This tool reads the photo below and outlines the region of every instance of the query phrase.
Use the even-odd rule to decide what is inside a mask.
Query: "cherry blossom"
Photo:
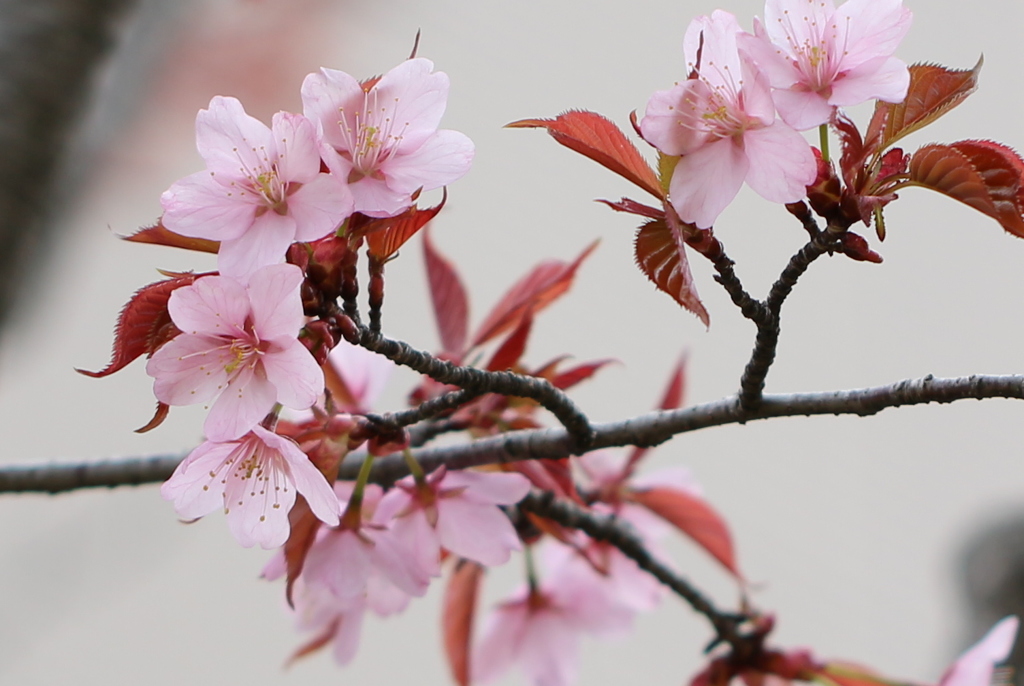
[[[335,176],[347,181],[355,200],[355,211],[377,217],[395,216],[411,206],[413,192],[438,188],[461,178],[470,168],[474,153],[473,143],[461,132],[437,129],[447,104],[449,81],[445,72],[433,72],[433,63],[422,57],[402,62],[378,80],[361,84],[347,73],[325,68],[306,77],[301,89],[305,115],[321,125],[324,143],[323,157]]]
[[[836,106],[851,106],[873,99],[896,103],[905,98],[909,84],[909,72],[906,64],[892,55],[910,27],[913,14],[902,6],[902,0],[848,0],[837,9],[831,0],[766,0],[764,24],[755,19],[754,36],[741,36],[741,47],[748,51],[768,77],[774,90],[773,97],[782,120],[800,131],[826,123]]]
[[[161,197],[164,227],[180,235],[221,241],[217,264],[221,274],[242,279],[261,267],[281,262],[288,246],[294,241],[312,241],[330,234],[353,212],[353,200],[347,186],[335,177],[322,172],[315,125],[302,115],[280,112],[274,116],[271,128],[247,114],[236,98],[214,96],[208,109],[199,111],[196,121],[197,147],[208,168],[177,181]]]
[[[339,503],[325,478],[293,442],[256,425],[252,430],[239,440],[223,442],[206,441],[187,456],[161,488],[161,496],[172,501],[178,516],[191,521],[223,506],[231,532],[241,545],[250,547],[257,543],[266,549],[282,546],[289,535],[288,513],[294,503],[297,491],[303,495],[318,518],[331,526],[339,522]]]
[[[1019,626],[1018,617],[1010,616],[1001,620],[977,643],[960,656],[950,667],[941,679],[939,686],[988,686],[992,683],[995,666],[1008,658],[1014,645]]]
[[[430,574],[439,574],[440,551],[442,547],[459,556],[489,566],[498,566],[508,561],[511,551],[521,550],[521,542],[508,518],[497,506],[514,504],[526,496],[530,488],[530,482],[520,474],[490,472],[450,471],[440,468],[428,476],[421,490],[409,476],[401,481],[383,497],[377,516],[392,520],[392,529],[415,553],[420,565]]]
[[[207,437],[213,441],[226,441],[238,438],[254,427],[278,403],[294,409],[305,409],[313,405],[324,386],[323,373],[309,352],[296,338],[304,320],[298,289],[304,277],[295,265],[282,264],[266,267],[254,273],[246,287],[228,276],[209,276],[198,279],[190,286],[179,288],[172,293],[168,306],[172,322],[183,332],[156,351],[147,364],[146,372],[155,379],[153,392],[161,402],[171,405],[186,405],[214,401],[204,426]]]
[[[816,176],[816,161],[809,145],[793,128],[777,120],[767,78],[749,57],[738,51],[737,38],[741,31],[734,15],[717,9],[710,17],[702,16],[691,22],[683,39],[687,68],[697,72],[696,78],[688,79],[669,90],[657,92],[649,99],[641,127],[644,138],[667,155],[680,156],[670,179],[670,201],[682,220],[708,229],[746,181],[750,187],[769,201],[783,203],[795,202],[804,196],[806,187]],[[699,66],[697,62],[698,49],[702,52]]]
[[[629,628],[633,613],[618,605],[608,603],[606,595],[597,591],[592,584],[579,584],[577,578],[566,575],[534,589],[523,589],[489,615],[482,631],[482,638],[475,647],[471,663],[474,681],[488,682],[498,678],[516,662],[534,685],[541,686],[568,686],[576,681],[579,658],[579,639],[584,634],[613,635]]]

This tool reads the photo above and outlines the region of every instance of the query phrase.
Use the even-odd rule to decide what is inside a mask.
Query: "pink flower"
[[[283,545],[289,533],[288,513],[294,503],[297,492],[302,493],[316,516],[329,525],[338,525],[340,504],[324,477],[294,443],[257,425],[253,430],[237,441],[223,442],[207,441],[190,453],[161,488],[161,495],[174,503],[175,510],[183,519],[194,520],[223,506],[232,533],[241,545],[249,548],[258,542],[265,550]]]
[[[331,352],[329,359],[331,364],[343,382],[350,396],[346,398],[334,397],[335,405],[343,411],[356,413],[369,411],[386,384],[396,365],[387,358],[359,346],[353,345],[342,339]]]
[[[161,197],[164,227],[180,235],[221,241],[218,262],[220,273],[241,279],[261,267],[281,262],[292,241],[312,241],[330,234],[353,212],[353,200],[347,186],[335,177],[320,172],[321,162],[314,124],[301,115],[280,112],[273,117],[272,129],[247,114],[237,99],[218,96],[212,99],[208,109],[199,111],[196,122],[197,147],[208,168],[175,182]]]
[[[430,576],[417,564],[413,553],[399,536],[373,515],[383,494],[379,486],[368,485],[365,490],[359,529],[343,527],[335,530],[321,528],[305,559],[302,576],[306,585],[326,587],[342,607],[352,607],[366,598],[372,579],[377,578],[386,586],[409,596],[423,596],[429,584]],[[335,485],[336,496],[343,502],[348,500],[353,484],[340,482]]]
[[[1013,647],[1019,626],[1018,617],[1010,616],[1001,620],[977,643],[960,656],[950,667],[941,679],[939,686],[989,686],[992,682],[994,667],[1008,658]]]
[[[306,77],[302,87],[302,97],[306,116],[320,123],[325,144],[324,159],[335,176],[347,181],[355,200],[355,210],[374,217],[395,216],[411,206],[413,192],[438,188],[459,179],[469,170],[474,154],[474,145],[463,133],[437,129],[446,106],[450,81],[444,72],[432,72],[433,62],[417,57],[403,62],[375,82],[368,82],[365,87],[347,73],[325,68]]]
[[[535,590],[523,590],[511,600],[501,605],[488,617],[483,629],[483,637],[475,647],[471,661],[474,681],[489,682],[499,677],[516,662],[536,686],[567,686],[575,682],[578,670],[580,637],[585,633],[609,634],[628,628],[633,613],[618,606],[608,604],[603,594],[595,593],[592,585],[577,585],[567,578],[562,583],[554,582]]]
[[[776,119],[768,79],[748,57],[737,50],[737,37],[741,32],[734,16],[718,9],[710,17],[700,16],[689,25],[683,41],[688,70],[698,69],[697,78],[686,80],[669,90],[656,92],[649,101],[640,127],[645,139],[667,155],[680,155],[670,182],[670,200],[682,220],[708,229],[737,193],[744,182],[771,202],[787,203],[799,200],[816,175],[816,162],[809,145],[798,132]],[[701,46],[701,63],[697,66],[697,51]]]
[[[433,576],[439,573],[440,551],[442,547],[459,556],[489,566],[498,566],[508,561],[511,551],[521,549],[521,542],[508,518],[497,506],[515,504],[529,492],[530,482],[520,474],[491,472],[447,471],[443,467],[428,475],[425,492],[421,492],[410,477],[404,479],[385,495],[377,512],[380,521],[390,521],[394,533],[414,551],[421,567]]]
[[[153,392],[160,401],[170,405],[185,405],[214,401],[204,426],[207,437],[213,441],[226,441],[238,438],[254,427],[278,403],[294,409],[306,409],[314,403],[324,387],[323,373],[309,352],[296,338],[304,320],[298,289],[304,276],[295,265],[282,264],[262,268],[253,274],[246,288],[230,277],[207,276],[174,291],[167,307],[172,320],[182,333],[157,350],[147,364],[146,372],[155,379]]]
[[[910,27],[912,16],[910,10],[902,7],[902,0],[849,0],[836,9],[832,0],[767,0],[765,7],[765,24],[755,19],[755,36],[742,36],[741,47],[748,52],[766,74],[775,90],[773,96],[780,115],[786,123],[801,131],[827,122],[836,106],[851,106],[873,99],[896,103],[905,98],[909,84],[909,72],[906,64],[892,55]]]

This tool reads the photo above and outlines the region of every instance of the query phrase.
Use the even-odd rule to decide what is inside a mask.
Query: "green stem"
[[[417,486],[422,486],[426,483],[424,470],[408,447],[403,450],[404,460],[410,472],[414,479]]]
[[[527,578],[531,596],[537,592],[539,583],[533,556],[532,551],[532,545],[524,545],[524,556]]]
[[[830,160],[829,149],[828,126],[826,123],[819,126],[819,143],[823,161],[827,164]]]
[[[368,452],[359,471],[354,489],[341,519],[341,528],[345,529],[358,530],[361,523],[361,511],[365,487],[368,482],[375,457]]]

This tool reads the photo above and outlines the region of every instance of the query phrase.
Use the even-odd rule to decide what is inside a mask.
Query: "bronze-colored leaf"
[[[435,249],[429,235],[429,230],[425,230],[423,238],[424,256],[433,307],[443,350],[454,356],[460,356],[465,350],[468,327],[469,310],[468,297],[457,272],[451,262]]]
[[[473,623],[480,583],[486,571],[480,564],[463,559],[459,559],[451,576],[443,598],[442,625],[445,653],[455,682],[460,686],[468,686],[470,682],[470,660]]]
[[[586,156],[625,178],[660,199],[664,199],[658,177],[637,149],[614,123],[601,115],[590,111],[572,110],[561,114],[554,119],[525,119],[507,124],[506,128],[545,128],[557,142]]]
[[[995,217],[1007,231],[1019,237],[1024,237],[1024,166],[1024,162],[1012,148],[992,141],[978,140],[967,140],[953,143],[950,146],[966,156],[981,176],[996,212]]]
[[[369,254],[382,262],[386,262],[417,232],[438,214],[446,203],[447,197],[447,192],[445,188],[443,196],[439,204],[433,207],[420,209],[414,205],[398,216],[372,220],[362,227],[361,235],[365,235],[367,241]]]
[[[878,101],[865,138],[874,151],[880,151],[897,140],[929,124],[959,104],[977,88],[978,76],[983,63],[983,57],[971,70],[955,70],[932,64],[917,64],[910,66],[910,83],[907,96],[902,103],[895,104]]]
[[[640,227],[635,237],[635,259],[638,266],[658,288],[672,297],[683,307],[698,316],[705,326],[709,326],[709,316],[698,296],[688,264],[683,240],[677,231],[673,231],[664,220],[654,220]]]
[[[122,238],[126,241],[176,247],[189,250],[217,254],[220,242],[205,239],[185,237],[166,229],[160,221],[156,225],[142,229],[131,235]]]

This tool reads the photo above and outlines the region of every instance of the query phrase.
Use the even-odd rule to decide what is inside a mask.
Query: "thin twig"
[[[771,289],[763,305],[762,319],[754,319],[758,329],[753,350],[740,380],[739,405],[747,413],[756,412],[761,403],[767,374],[775,358],[780,332],[780,317],[783,304],[800,277],[814,260],[833,249],[838,240],[837,235],[830,230],[818,234],[793,256]]]
[[[566,429],[573,439],[576,450],[582,452],[589,448],[593,431],[588,419],[563,392],[544,379],[517,374],[510,371],[493,372],[454,364],[413,348],[405,342],[389,339],[364,327],[359,327],[359,344],[367,349],[382,355],[398,364],[409,367],[439,382],[456,386],[478,395],[489,392],[512,397],[523,397],[535,400],[552,413]]]
[[[414,408],[398,412],[383,414],[367,414],[366,418],[375,424],[397,429],[415,424],[435,417],[464,405],[479,396],[482,393],[465,389],[449,392],[435,398],[426,401]]]
[[[738,652],[744,650],[750,639],[740,631],[741,625],[747,620],[746,616],[721,611],[690,582],[653,557],[641,540],[615,516],[589,512],[566,500],[555,499],[552,492],[530,492],[518,505],[519,508],[554,521],[564,526],[582,531],[593,539],[609,543],[674,592],[710,621],[720,639],[729,643]]]
[[[949,403],[957,400],[999,398],[1024,399],[1024,375],[993,376],[985,375],[942,379],[929,376],[883,386],[829,392],[764,395],[759,410],[748,414],[739,407],[735,396],[683,409],[653,412],[623,421],[595,425],[591,449],[627,446],[655,446],[677,435],[711,427],[786,416],[847,415],[869,416],[888,408],[933,403]],[[160,482],[167,479],[184,455],[161,455],[89,463],[14,465],[0,468],[0,492],[32,492],[55,493],[93,487],[110,487]],[[413,450],[413,454],[427,472],[443,465],[455,469],[529,459],[560,459],[575,454],[571,437],[563,427],[512,432],[466,444]],[[395,455],[377,459],[371,477],[373,482],[386,486],[409,473],[402,457]],[[353,479],[359,466],[346,459],[340,470],[340,478]]]

